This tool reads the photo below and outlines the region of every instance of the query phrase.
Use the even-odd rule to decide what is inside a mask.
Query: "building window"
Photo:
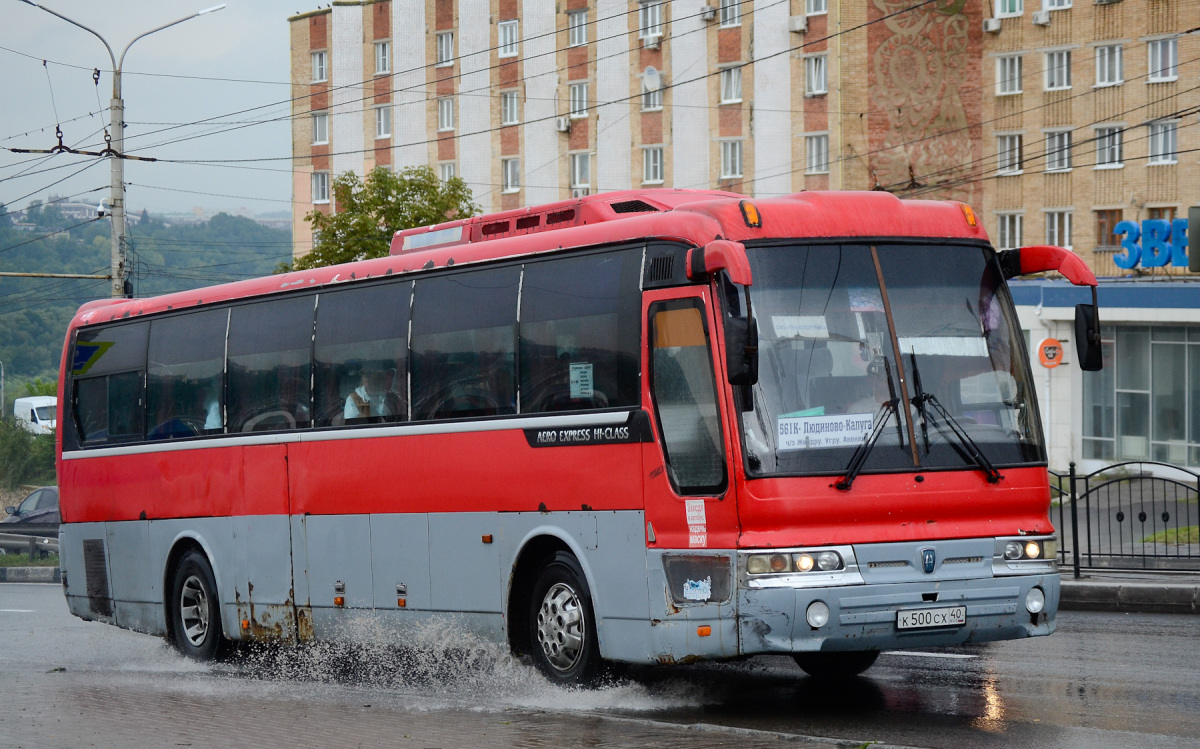
[[[643,76],[642,91],[642,111],[656,111],[663,109],[663,92],[661,88],[650,90],[644,77]]]
[[[454,32],[451,31],[437,33],[436,44],[436,67],[442,67],[452,66],[454,57]]]
[[[1200,421],[1195,416],[1195,398],[1200,389],[1200,327],[1180,325],[1126,325],[1110,326],[1101,326],[1102,356],[1104,367],[1100,372],[1083,372],[1083,458],[1110,460],[1147,459],[1178,465],[1200,466]]]
[[[1049,211],[1044,214],[1046,219],[1045,238],[1046,244],[1059,246],[1069,249],[1073,248],[1071,224],[1072,216],[1071,211]]]
[[[453,98],[443,98],[438,100],[438,132],[454,130],[454,102]]]
[[[1123,130],[1118,127],[1096,127],[1096,168],[1118,168],[1123,166]]]
[[[1019,16],[1023,14],[1023,0],[996,0],[995,13],[996,17],[1008,17]]]
[[[639,9],[639,38],[643,39],[658,38],[663,35],[663,29],[662,0],[649,0],[641,3]]]
[[[1163,121],[1150,124],[1149,164],[1173,164],[1177,162],[1177,121]]]
[[[664,181],[663,162],[663,149],[660,145],[659,146],[647,147],[643,149],[643,184],[660,184]]]
[[[1123,83],[1122,45],[1106,45],[1095,48],[1096,69],[1096,86],[1104,86],[1117,85]]]
[[[570,155],[570,185],[573,190],[586,190],[590,185],[590,155],[587,153],[574,153]]]
[[[1176,207],[1153,207],[1148,209],[1148,218],[1152,220],[1163,220],[1168,222],[1172,222],[1178,213]]]
[[[502,165],[502,191],[508,193],[517,192],[520,188],[519,163],[519,159],[514,158],[512,159],[503,159],[501,163]]]
[[[511,125],[519,123],[518,97],[518,92],[513,91],[501,92],[500,96],[501,100],[501,125]]]
[[[827,0],[806,0],[805,7],[805,11],[806,15],[819,15],[827,13]]]
[[[1070,65],[1071,59],[1071,51],[1064,50],[1045,53],[1045,90],[1056,90],[1069,89],[1071,85]]]
[[[1045,170],[1049,172],[1058,171],[1065,171],[1071,169],[1071,160],[1070,156],[1071,146],[1071,131],[1052,131],[1046,133],[1046,157]]]
[[[570,110],[571,119],[586,118],[588,114],[588,82],[574,83],[569,85]]]
[[[1023,223],[1023,215],[1019,213],[997,213],[998,223],[997,245],[998,249],[1013,249],[1018,248],[1022,245]]]
[[[1072,0],[1045,0],[1045,8],[1048,10],[1057,10],[1068,9],[1072,7]]]
[[[805,96],[812,96],[827,94],[827,68],[825,55],[805,57]]]
[[[1123,210],[1101,210],[1095,211],[1097,232],[1096,249],[1112,251],[1120,247],[1121,238],[1113,232],[1115,226],[1123,219]]]
[[[829,172],[829,139],[827,134],[805,136],[806,156],[806,174],[824,174]]]
[[[389,105],[375,107],[375,138],[378,139],[390,138],[392,134],[392,107]]]
[[[391,64],[390,41],[379,41],[374,43],[375,59],[375,74],[387,74],[391,72]]]
[[[719,25],[722,27],[732,27],[741,25],[741,16],[740,12],[742,0],[720,0],[720,16]]]
[[[587,44],[587,10],[568,12],[568,46],[573,47],[582,46]]]
[[[1022,134],[1005,134],[997,136],[997,173],[1004,175],[1021,174],[1023,169],[1022,148]]]
[[[739,140],[721,141],[721,178],[733,178],[742,176],[743,141]]]
[[[329,142],[328,137],[328,114],[323,112],[312,115],[312,128],[313,132],[312,145],[318,145],[326,144]]]
[[[443,163],[439,165],[440,178],[443,182],[447,182],[456,176],[456,167],[454,163]]]
[[[1173,38],[1150,41],[1148,45],[1149,56],[1148,75],[1148,82],[1160,82],[1173,81],[1177,79],[1177,40]]]
[[[1022,94],[1022,56],[1003,56],[997,58],[996,95]]]
[[[498,56],[502,58],[510,57],[514,57],[518,55],[518,20],[503,21],[498,24],[499,47]]]
[[[323,51],[319,52],[313,52],[311,55],[312,79],[313,83],[323,82],[327,81],[327,52]]]
[[[725,68],[720,71],[720,104],[741,102],[742,97],[741,74],[741,67]]]
[[[311,181],[312,189],[312,202],[315,204],[327,204],[330,202],[329,191],[329,172],[313,172]]]

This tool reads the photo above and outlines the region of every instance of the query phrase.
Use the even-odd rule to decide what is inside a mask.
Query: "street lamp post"
[[[126,288],[125,239],[125,219],[123,134],[124,128],[121,72],[125,55],[134,43],[149,35],[205,14],[223,9],[227,6],[223,4],[202,10],[142,33],[127,44],[118,59],[107,41],[96,31],[55,11],[40,5],[32,0],[20,0],[27,4],[40,9],[89,32],[101,40],[110,56],[113,74],[113,90],[110,106],[111,155],[111,191],[110,206],[112,249],[111,269],[112,279],[112,298],[122,298],[129,293]]]

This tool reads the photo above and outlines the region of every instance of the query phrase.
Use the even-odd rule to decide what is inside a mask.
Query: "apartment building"
[[[1105,370],[1086,374],[1073,367],[1072,345],[1067,346],[1066,366],[1043,369],[1037,379],[1053,464],[1063,468],[1071,459],[1088,468],[1116,460],[1156,460],[1178,465],[1200,466],[1200,285],[1187,277],[1187,208],[1200,204],[1200,34],[1200,4],[1189,0],[984,0],[991,5],[984,27],[984,74],[987,81],[983,122],[985,157],[977,166],[987,230],[998,248],[1047,243],[1072,247],[1101,279],[1099,293],[1105,350]],[[1050,281],[1015,283],[1013,293],[1032,347],[1044,339],[1072,341],[1073,304],[1088,301],[1086,295]]]
[[[350,169],[361,175],[380,165],[395,168],[429,164],[443,177],[462,177],[485,212],[543,203],[592,192],[652,187],[717,188],[766,197],[813,189],[915,188],[932,197],[950,197],[980,204],[980,183],[959,179],[983,156],[982,15],[979,3],[930,4],[916,8],[907,0],[564,0],[553,3],[509,0],[337,0],[332,6],[290,18],[293,81],[294,235],[298,254],[311,245],[311,232],[302,217],[311,209],[329,210],[331,178]]]

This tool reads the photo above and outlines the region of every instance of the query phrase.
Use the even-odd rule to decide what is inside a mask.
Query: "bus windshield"
[[[755,282],[750,291],[753,312],[759,324],[759,378],[742,418],[748,473],[752,476],[791,474],[845,474],[852,461],[862,463],[862,472],[963,469],[1044,462],[1045,455],[1026,356],[1010,298],[992,249],[930,244],[844,245],[773,245],[747,248]],[[878,430],[865,458],[855,452]]]

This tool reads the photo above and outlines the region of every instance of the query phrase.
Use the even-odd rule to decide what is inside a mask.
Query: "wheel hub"
[[[545,595],[537,616],[537,639],[548,663],[558,671],[568,671],[577,664],[583,654],[586,634],[582,605],[578,595],[570,586],[560,582],[552,586]]]
[[[204,643],[209,629],[211,612],[208,592],[200,579],[193,574],[187,578],[182,586],[180,596],[180,617],[185,636],[192,646],[199,647]]]

